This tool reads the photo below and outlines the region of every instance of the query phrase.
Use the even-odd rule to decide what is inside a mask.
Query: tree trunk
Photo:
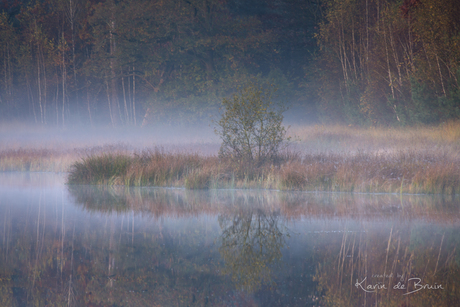
[[[62,31],[62,127],[66,126],[65,125],[65,108],[66,84],[66,74],[65,55],[65,48],[64,44],[65,40],[64,35],[64,31]]]
[[[119,115],[116,113],[120,113],[119,108],[117,92],[116,85],[116,78],[115,67],[116,63],[115,56],[116,48],[114,34],[115,31],[114,8],[112,8],[112,19],[109,26],[110,28],[109,32],[110,56],[110,73],[111,79],[110,77],[111,97],[111,117],[113,126],[118,126],[119,122]]]
[[[37,72],[38,92],[38,97],[40,112],[40,121],[43,125],[43,112],[42,101],[41,82],[41,76],[40,57],[40,45],[41,44],[37,43],[37,52],[36,56],[37,62]]]
[[[115,126],[114,119],[114,115],[112,109],[113,109],[110,97],[109,84],[107,79],[106,82],[106,89],[108,104],[109,108],[109,112],[112,125],[113,128]]]
[[[76,2],[73,0],[69,0],[69,21],[71,29],[72,51],[72,67],[74,79],[74,83],[76,95],[76,99],[77,109],[79,109],[78,107],[79,101],[78,88],[76,71],[75,56],[75,33],[74,29],[76,10]]]
[[[123,93],[124,105],[125,116],[126,124],[129,124],[129,116],[127,102],[126,95],[124,79],[123,74],[122,72],[122,79],[121,77]]]
[[[136,90],[135,73],[135,68],[133,64],[133,98],[132,102],[133,108],[133,114],[134,126],[137,126],[136,115],[136,96]]]

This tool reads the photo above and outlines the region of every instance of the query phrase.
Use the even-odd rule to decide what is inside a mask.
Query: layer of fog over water
[[[192,191],[182,189],[66,186],[64,174],[42,173],[0,173],[0,306],[302,306],[454,306],[460,301],[460,235],[460,215],[457,198],[419,195],[327,193],[301,193],[254,190],[226,190]]]
[[[40,149],[57,151],[61,153],[65,151],[74,154],[75,150],[87,153],[97,153],[98,148],[106,146],[108,150],[139,151],[160,148],[168,152],[194,152],[205,155],[216,155],[219,150],[221,141],[214,131],[216,125],[214,121],[219,120],[220,114],[210,115],[208,119],[193,123],[183,123],[179,118],[176,122],[156,121],[145,126],[129,127],[125,126],[113,127],[109,124],[92,126],[80,124],[70,124],[65,127],[43,126],[18,122],[10,122],[0,123],[0,151],[23,149]],[[316,123],[313,119],[300,116],[305,113],[293,108],[285,112],[284,123],[289,132],[295,131],[289,127]],[[308,152],[308,148],[296,145],[292,142],[293,148]],[[90,151],[95,148],[95,152]]]
[[[214,132],[211,121],[205,123],[190,125],[158,124],[145,127],[124,127],[114,128],[110,126],[91,127],[87,126],[72,126],[64,129],[60,128],[32,126],[21,124],[10,124],[0,127],[0,150],[23,148],[57,150],[89,149],[100,146],[110,146],[137,151],[159,147],[169,151],[177,150],[198,152],[202,154],[217,154],[220,144],[219,140]]]

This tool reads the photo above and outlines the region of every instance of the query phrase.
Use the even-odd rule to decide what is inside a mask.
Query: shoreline
[[[296,140],[291,147],[291,152],[281,153],[277,163],[257,167],[249,163],[238,163],[217,159],[218,143],[179,143],[166,146],[150,141],[140,147],[110,139],[110,143],[98,143],[95,139],[81,140],[69,139],[64,143],[49,144],[45,147],[21,147],[22,144],[0,146],[0,171],[46,171],[70,173],[78,165],[90,172],[73,183],[138,186],[183,187],[190,189],[238,188],[249,189],[260,189],[369,193],[438,194],[451,195],[460,193],[460,122],[452,122],[431,127],[383,128],[364,128],[344,126],[294,126],[289,134]],[[109,170],[108,166],[113,164],[123,169]],[[98,162],[90,166],[84,164],[91,159]],[[126,162],[114,163],[113,159]],[[106,165],[103,169],[98,163]]]
[[[432,155],[409,152],[402,152],[388,156],[380,156],[372,154],[361,154],[350,157],[330,154],[307,155],[303,156],[287,154],[279,164],[267,164],[257,167],[244,163],[221,160],[214,156],[203,157],[197,154],[174,154],[157,151],[140,154],[106,154],[90,156],[72,165],[69,173],[68,184],[82,184],[171,187],[184,187],[188,189],[268,189],[285,191],[289,190],[319,192],[339,192],[413,194],[432,194],[455,195],[460,189],[460,165],[452,161],[437,161]]]

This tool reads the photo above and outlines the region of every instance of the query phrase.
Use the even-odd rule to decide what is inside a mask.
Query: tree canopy
[[[25,120],[47,125],[64,126],[70,123],[126,125],[141,126],[160,119],[199,120],[217,110],[222,97],[228,97],[254,77],[275,83],[284,99],[301,108],[301,117],[309,110],[321,121],[379,125],[433,123],[460,118],[459,62],[460,3],[454,0],[443,1],[393,0],[314,0],[250,1],[230,0],[118,0],[33,0],[29,1],[5,1],[0,4],[0,120]]]

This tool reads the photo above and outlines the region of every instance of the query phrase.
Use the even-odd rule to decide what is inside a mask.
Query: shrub
[[[221,118],[217,123],[216,133],[221,137],[222,141],[219,153],[219,157],[236,159],[240,161],[246,161],[255,162],[260,165],[269,160],[272,161],[279,153],[284,141],[288,140],[286,137],[286,129],[282,126],[283,117],[283,113],[287,108],[281,104],[276,104],[271,100],[274,90],[266,86],[261,86],[251,83],[241,90],[230,99],[223,99],[222,103],[225,110]]]

